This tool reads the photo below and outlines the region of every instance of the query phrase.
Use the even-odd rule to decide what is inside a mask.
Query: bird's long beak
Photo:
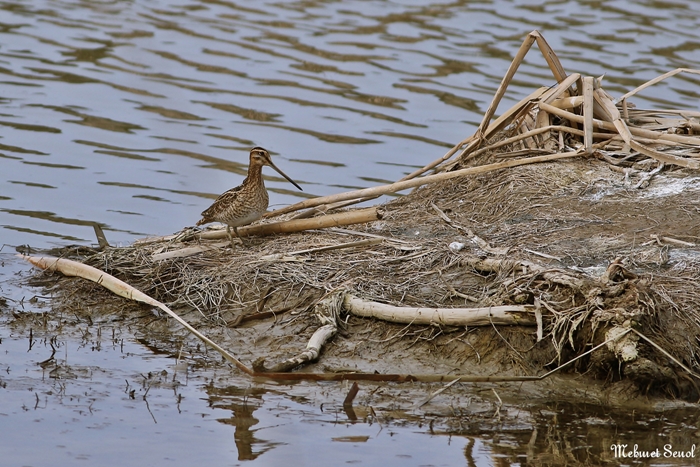
[[[270,161],[269,160],[269,165],[281,175],[296,187],[301,191],[303,191],[303,189],[294,181],[275,165]]]

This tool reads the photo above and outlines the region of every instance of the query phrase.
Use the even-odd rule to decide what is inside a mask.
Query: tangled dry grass
[[[445,177],[379,207],[382,219],[347,229],[326,229],[250,240],[247,247],[207,249],[195,255],[160,259],[157,254],[208,241],[183,235],[90,253],[62,251],[122,279],[174,309],[193,313],[204,323],[227,329],[242,327],[256,331],[249,343],[251,357],[281,353],[302,341],[316,324],[311,309],[323,296],[340,289],[379,302],[405,306],[442,307],[530,304],[541,310],[543,325],[539,332],[525,327],[484,328],[396,325],[348,317],[343,338],[328,349],[323,357],[337,363],[372,355],[368,362],[377,365],[376,356],[393,352],[409,372],[421,365],[449,373],[469,365],[470,371],[534,374],[580,355],[622,329],[634,329],[617,342],[576,361],[573,370],[610,382],[625,381],[634,393],[653,393],[698,400],[700,377],[693,369],[700,367],[700,211],[698,205],[700,153],[698,112],[635,110],[624,95],[617,106],[591,78],[564,75],[558,62],[550,65],[560,85],[538,91],[491,124],[493,104],[477,134],[457,145],[449,154],[426,168],[437,168]],[[381,240],[373,245],[289,256],[289,252],[313,249],[368,238]],[[491,170],[451,179],[449,173],[487,166]],[[80,296],[80,284],[63,297]],[[521,158],[544,153],[549,155],[537,160]],[[446,159],[462,150],[454,162]]]
[[[297,327],[287,327],[289,333],[301,335],[316,324],[311,310],[321,297],[335,290],[346,290],[367,299],[403,306],[445,307],[540,303],[544,314],[544,337],[539,341],[533,328],[469,329],[432,326],[401,326],[375,322],[368,328],[355,317],[349,322],[374,336],[363,345],[382,352],[423,355],[424,350],[455,368],[475,363],[521,374],[532,374],[568,360],[603,341],[612,327],[633,326],[689,369],[700,365],[700,298],[698,284],[700,258],[696,248],[663,242],[672,237],[686,241],[700,238],[700,224],[686,222],[689,210],[697,210],[694,191],[654,197],[649,191],[694,177],[683,168],[658,175],[646,191],[634,188],[605,161],[591,158],[515,168],[424,187],[382,206],[383,219],[346,230],[328,230],[250,239],[248,247],[214,249],[192,256],[161,261],[153,260],[153,254],[178,245],[163,241],[122,248],[109,248],[81,257],[83,261],[120,278],[184,314],[195,309],[202,322],[227,328],[246,327],[257,321],[274,322],[289,312]],[[574,370],[612,382],[624,379],[634,382],[637,391],[693,398],[698,394],[694,377],[650,344],[634,340],[639,353],[631,362],[622,361],[619,349],[609,348],[577,362]],[[367,247],[301,255],[289,261],[259,259],[265,256],[347,242],[370,235],[383,237],[382,243]],[[339,344],[336,357],[351,352]],[[274,353],[275,338],[265,352]],[[356,339],[351,327],[346,337]]]

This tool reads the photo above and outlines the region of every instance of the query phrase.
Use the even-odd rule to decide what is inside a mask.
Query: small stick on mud
[[[666,356],[672,361],[678,365],[695,378],[700,379],[700,376],[685,365],[679,361],[668,352],[649,338],[640,332],[633,328],[629,328],[636,334],[658,350]]]
[[[421,407],[431,401],[435,397],[443,392],[456,383],[460,381],[460,378],[457,378],[452,381],[441,388],[437,390],[432,393],[426,398],[417,404],[412,408],[416,409]]]
[[[106,238],[106,237],[100,225],[96,223],[93,223],[93,228],[98,242],[99,248],[100,249],[104,249],[109,247],[110,245]]]
[[[503,404],[503,403],[500,397],[494,388],[492,388],[493,393],[494,393],[498,400],[498,405],[497,403],[496,411],[494,414],[494,418],[498,418],[500,421],[500,410]]]
[[[370,246],[376,245],[383,242],[383,239],[379,238],[373,238],[375,239],[370,239],[340,244],[295,251],[261,256],[258,260],[265,261],[274,261],[283,260],[288,257],[310,253],[314,253],[340,249]]]

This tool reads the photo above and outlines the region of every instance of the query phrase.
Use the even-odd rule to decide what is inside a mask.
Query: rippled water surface
[[[366,1],[320,2],[132,1],[0,2],[0,235],[3,243],[38,246],[95,241],[90,223],[102,224],[111,242],[128,242],[146,234],[170,233],[193,223],[216,195],[241,182],[247,166],[247,151],[256,144],[270,149],[277,164],[304,187],[303,194],[267,168],[273,205],[287,204],[302,196],[322,195],[395,180],[445,153],[454,143],[472,134],[513,56],[528,31],[541,30],[568,70],[605,76],[606,88],[616,96],[661,73],[677,67],[700,67],[699,9],[691,2],[565,2],[496,1],[443,3]],[[500,109],[514,103],[539,86],[554,82],[538,51],[532,49]],[[698,102],[697,80],[680,78],[656,87],[640,105],[687,107],[687,100]]]
[[[255,1],[38,1],[0,3],[0,242],[4,254],[25,243],[40,248],[73,243],[94,244],[93,223],[102,225],[110,243],[126,243],[148,234],[168,234],[193,223],[218,194],[240,183],[246,173],[248,149],[258,144],[272,151],[274,162],[303,187],[303,194],[270,169],[265,169],[272,207],[291,203],[305,196],[322,195],[394,181],[444,154],[453,145],[474,132],[512,58],[528,32],[540,29],[568,71],[604,77],[604,87],[615,97],[654,77],[677,67],[700,68],[700,9],[695,1],[491,1],[438,3],[423,1]],[[26,351],[27,333],[0,327],[0,367],[4,388],[0,389],[0,425],[5,446],[14,445],[10,465],[71,465],[81,458],[102,466],[129,447],[144,456],[142,465],[233,465],[249,457],[262,465],[278,465],[291,456],[303,456],[311,466],[317,452],[340,463],[381,464],[402,465],[490,465],[524,461],[530,431],[499,441],[436,434],[407,421],[381,429],[375,424],[337,424],[312,401],[289,398],[284,391],[261,390],[255,402],[208,374],[185,387],[160,384],[151,388],[149,409],[143,397],[149,372],[167,371],[162,379],[173,382],[173,364],[126,337],[125,349],[112,341],[98,353],[67,337],[62,351],[79,372],[62,387],[36,365],[51,353],[46,343]],[[634,101],[641,107],[700,108],[700,80],[683,75],[649,89]],[[528,55],[502,103],[501,112],[541,85],[552,85],[553,79],[536,47]],[[0,295],[15,298],[34,293],[4,287]],[[582,426],[573,420],[570,439],[581,439]],[[3,282],[20,267],[0,269]],[[503,454],[502,443],[514,446],[510,457]],[[319,443],[297,435],[306,429]],[[141,391],[131,400],[127,387]],[[34,447],[49,446],[45,457]]]

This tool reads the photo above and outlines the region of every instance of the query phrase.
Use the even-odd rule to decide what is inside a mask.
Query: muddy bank
[[[539,394],[545,386],[561,396],[577,393],[562,382],[573,376],[601,384],[586,385],[585,399],[621,403],[649,396],[696,401],[700,398],[698,367],[700,325],[698,285],[700,266],[697,195],[700,189],[696,112],[638,110],[627,100],[650,82],[614,101],[594,78],[566,72],[536,30],[524,42],[475,135],[462,141],[442,158],[394,184],[304,201],[269,214],[277,219],[239,229],[248,239],[246,246],[230,246],[221,230],[202,233],[189,228],[171,236],[145,240],[126,247],[63,248],[53,255],[73,259],[117,277],[169,307],[240,360],[228,359],[253,376],[273,378],[266,370],[304,350],[315,331],[331,321],[334,329],[317,362],[287,366],[286,370],[378,380],[382,374],[392,381],[473,381],[487,377],[530,380],[556,370],[556,378],[520,385],[517,394]],[[58,308],[80,315],[91,301],[117,315],[136,314],[161,337],[171,329],[178,336],[161,343],[172,353],[188,339],[170,320],[104,292],[94,283],[54,276],[52,288]],[[558,84],[537,90],[492,122],[496,109],[525,52],[537,42]],[[376,307],[418,307],[412,318],[380,319],[363,317],[350,305],[356,299]],[[347,203],[414,188],[410,194],[367,210],[346,209]],[[457,308],[468,308],[467,313],[481,314],[480,320],[452,321],[441,317]],[[319,310],[322,298],[339,297],[331,317]],[[312,207],[292,220],[294,211]],[[417,177],[432,168],[436,174]],[[676,70],[658,79],[689,70]]]
[[[520,394],[586,393],[583,399],[619,403],[643,395],[698,400],[697,383],[683,367],[697,366],[697,248],[664,242],[664,236],[690,243],[700,236],[700,223],[691,221],[693,210],[697,213],[695,175],[682,168],[657,175],[647,189],[633,188],[623,175],[595,157],[528,166],[431,185],[381,206],[382,220],[353,227],[353,231],[321,231],[248,239],[248,247],[222,247],[184,258],[153,262],[152,254],[180,246],[161,242],[93,252],[65,249],[58,253],[74,257],[123,279],[169,306],[243,361],[275,363],[300,352],[319,325],[313,306],[330,291],[345,290],[369,300],[397,305],[446,308],[511,304],[538,305],[543,319],[541,339],[534,326],[492,326],[470,327],[395,324],[343,314],[342,332],[324,347],[320,361],[303,367],[300,371],[420,374],[539,375],[607,340],[615,329],[635,328],[643,337],[632,334],[579,360],[561,372],[602,383],[580,389],[563,383],[569,376],[517,387]],[[110,294],[101,287],[81,279],[39,275],[34,281],[50,280],[56,308],[89,321],[92,313],[110,313],[118,320],[128,316],[143,324],[144,339],[154,339],[162,349],[175,353],[191,338],[167,318],[153,316],[153,311]],[[383,242],[367,247],[316,253],[284,261],[260,261],[260,257],[345,242],[368,235],[382,236]],[[467,232],[481,238],[481,248]]]

